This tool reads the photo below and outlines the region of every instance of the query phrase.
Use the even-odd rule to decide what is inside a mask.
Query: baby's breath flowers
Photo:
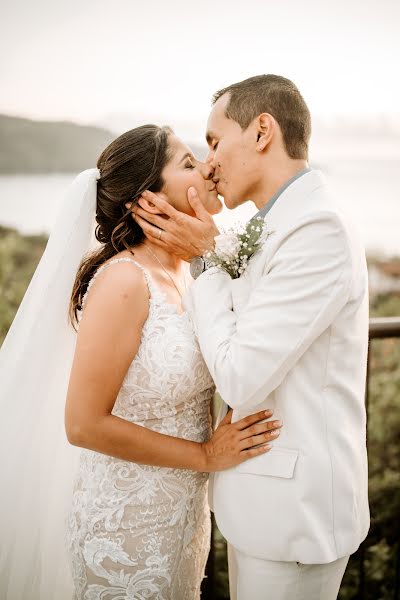
[[[228,273],[232,279],[239,278],[247,268],[248,262],[253,255],[258,251],[262,244],[270,234],[266,230],[266,223],[262,217],[253,217],[245,226],[241,225],[229,229],[215,238],[215,249],[206,253],[204,257],[210,267],[217,267]]]

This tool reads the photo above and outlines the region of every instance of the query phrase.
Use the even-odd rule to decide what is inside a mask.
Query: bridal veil
[[[68,383],[77,335],[68,321],[68,308],[74,281],[81,259],[95,244],[94,234],[96,206],[96,188],[99,170],[91,169],[81,173],[71,184],[41,260],[35,272],[0,352],[0,488],[0,597],[4,600],[70,600],[73,593],[68,561],[64,543],[65,519],[71,498],[73,477],[76,470],[79,450],[68,443],[64,428],[64,409]]]

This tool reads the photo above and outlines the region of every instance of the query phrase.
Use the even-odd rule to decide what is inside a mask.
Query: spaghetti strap
[[[86,291],[82,299],[81,308],[81,314],[82,312],[89,292],[91,287],[95,281],[99,274],[108,268],[113,264],[124,262],[128,262],[132,263],[136,266],[141,269],[144,275],[149,291],[151,296],[154,292],[154,287],[152,282],[151,277],[147,270],[139,263],[133,259],[129,257],[121,257],[113,259],[99,267],[92,277],[89,283]]]

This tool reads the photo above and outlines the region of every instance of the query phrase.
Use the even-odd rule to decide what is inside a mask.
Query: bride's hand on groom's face
[[[147,191],[143,193],[138,203],[132,209],[132,215],[143,230],[147,238],[153,243],[171,252],[184,260],[189,261],[194,257],[201,255],[214,248],[214,237],[219,235],[219,231],[210,215],[205,209],[194,187],[188,190],[188,200],[192,207],[196,217],[192,217],[174,209],[163,194],[157,194]]]

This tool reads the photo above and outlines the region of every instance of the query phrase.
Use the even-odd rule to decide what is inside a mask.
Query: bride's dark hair
[[[168,137],[173,131],[168,127],[160,127],[150,124],[141,126],[124,133],[107,146],[98,159],[97,166],[100,171],[100,177],[97,183],[96,231],[94,236],[103,245],[84,258],[79,267],[74,284],[70,304],[69,314],[72,325],[76,327],[79,312],[82,306],[82,300],[93,274],[102,264],[123,250],[128,250],[144,241],[145,236],[142,229],[131,216],[131,211],[124,206],[128,201],[135,202],[146,189],[155,192],[160,191],[163,185],[162,170],[170,159]]]

